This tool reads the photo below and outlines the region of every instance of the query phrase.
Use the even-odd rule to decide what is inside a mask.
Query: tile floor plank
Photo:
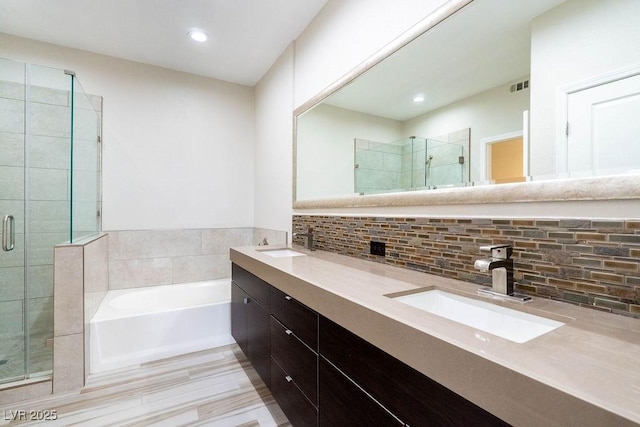
[[[116,426],[120,427],[159,426],[268,427],[291,426],[268,390],[237,345],[232,345],[170,358],[112,371],[91,375],[85,387],[78,392],[55,395],[28,401],[15,403],[4,408],[0,401],[0,415],[4,414],[4,420],[0,417],[0,425],[17,426],[45,425],[49,427],[64,426]],[[56,410],[58,419],[50,421],[9,420],[16,410],[35,411]]]

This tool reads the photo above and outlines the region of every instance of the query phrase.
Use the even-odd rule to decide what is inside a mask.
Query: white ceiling
[[[566,0],[476,0],[456,14],[403,48],[330,97],[325,102],[332,105],[377,116],[401,121],[405,121],[454,102],[510,82],[529,76],[530,54],[531,20]],[[412,102],[416,94],[425,95],[425,101],[419,104]]]
[[[251,86],[255,85],[285,49],[304,29],[328,0],[0,0],[0,32],[144,63]],[[195,28],[203,30],[211,37],[206,43],[200,44],[193,41],[187,36],[188,31]]]

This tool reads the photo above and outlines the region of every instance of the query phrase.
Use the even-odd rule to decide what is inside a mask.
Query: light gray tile
[[[4,98],[0,98],[0,131],[14,133],[24,133],[25,121],[25,105],[24,101]]]
[[[18,334],[22,332],[24,327],[23,318],[23,299],[7,301],[0,301],[0,335]]]
[[[178,257],[173,259],[173,283],[181,283],[197,281],[217,279],[230,277],[230,263],[228,255],[203,255],[205,256]]]
[[[25,100],[25,85],[23,81],[24,79],[24,69],[18,70],[17,67],[13,67],[14,75],[15,80],[21,80],[21,82],[17,82],[7,81],[4,80],[0,81],[0,98],[5,98],[17,100]],[[3,68],[7,67],[11,67],[16,64],[9,65],[6,60],[2,60],[0,64]]]
[[[4,267],[23,267],[25,263],[24,256],[24,234],[16,232],[15,237],[15,246],[13,250],[8,252],[0,250],[0,265]]]
[[[15,133],[0,132],[0,165],[5,166],[13,166],[24,167],[24,135]]]
[[[98,199],[99,191],[99,175],[96,169],[88,171],[75,169],[75,164],[72,178],[73,180],[73,196],[74,202],[79,201],[95,201]]]
[[[117,260],[138,259],[195,255],[200,255],[202,245],[201,230],[191,230],[157,230],[135,231],[125,231],[115,232],[113,237],[109,245],[111,258]]]
[[[99,145],[95,139],[91,140],[85,140],[74,138],[74,170],[93,171],[99,170]]]
[[[31,132],[36,135],[60,137],[70,137],[71,133],[71,112],[69,107],[54,105],[39,103],[31,103],[30,107],[31,115]]]
[[[58,393],[80,389],[84,384],[84,342],[82,333],[72,335],[56,336],[54,344],[54,358],[53,367],[54,371],[53,382],[53,392]]]
[[[93,110],[89,110],[81,108],[74,108],[74,138],[97,141],[97,136],[99,135],[100,123],[98,114]]]
[[[85,292],[106,292],[109,287],[108,242],[108,238],[104,236],[84,246],[84,274]]]
[[[67,233],[69,229],[70,220],[70,203],[66,200],[57,200],[51,201],[33,200],[28,203],[30,226],[30,232],[41,233],[49,233],[54,232],[63,233]]]
[[[25,187],[24,183],[25,177],[23,167],[11,166],[0,166],[0,175],[2,178],[0,181],[0,193],[3,199],[15,199],[20,200],[25,198]]]
[[[29,180],[30,200],[68,200],[69,190],[68,184],[69,174],[68,170],[54,169],[30,168],[29,173]]]
[[[36,135],[32,135],[30,139],[29,149],[30,161],[30,166],[37,168],[69,169],[70,165],[70,138],[66,137],[57,137]]]
[[[41,338],[41,342],[35,344],[38,348],[44,346],[44,338],[54,336],[53,332],[54,312],[53,314],[54,304],[53,297],[46,297],[42,298],[29,298],[29,310],[28,314],[31,337],[37,336]]]
[[[29,289],[29,296],[33,298],[48,297],[53,297],[53,264],[48,264],[44,265],[28,266],[27,281]]]
[[[69,233],[59,233],[55,232],[49,233],[38,232],[40,233],[30,233],[28,240],[29,249],[28,254],[28,259],[29,265],[44,265],[53,264],[54,246],[69,241]]]
[[[12,388],[0,391],[0,402],[7,405],[11,404],[13,405],[18,402],[22,402],[45,396],[51,395],[52,391],[52,380],[46,380],[44,381],[19,387]]]
[[[253,228],[221,228],[219,229],[206,229],[202,230],[202,254],[212,255],[213,254],[229,254],[229,247],[249,246],[253,244]]]
[[[30,88],[30,101],[34,103],[47,104],[67,107],[70,105],[69,94],[69,90],[64,90],[40,86],[36,84],[32,84]],[[67,80],[69,89],[70,89],[70,80],[64,79]],[[37,81],[37,78],[33,79]]]
[[[92,235],[100,230],[100,217],[98,213],[100,207],[100,203],[96,201],[78,201],[74,200],[73,215],[74,241],[78,239],[79,237]]]
[[[54,287],[54,323],[56,336],[73,334],[82,332],[84,327],[83,318],[83,251],[83,247],[69,246],[55,248]]]
[[[0,293],[0,301],[6,301],[22,299],[24,298],[24,267],[0,267],[0,289],[3,289]]]
[[[154,258],[152,259],[146,259],[115,261],[110,261],[109,266],[109,289],[123,289],[166,284],[172,284],[172,262],[171,258]]]

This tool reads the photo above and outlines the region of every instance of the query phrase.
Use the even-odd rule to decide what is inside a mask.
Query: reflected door
[[[572,93],[568,97],[568,114],[567,137],[568,171],[573,175],[585,175],[613,173],[640,168],[640,146],[637,142],[637,137],[640,133],[640,74]]]
[[[525,178],[523,168],[523,157],[524,153],[522,136],[497,142],[488,145],[488,166],[489,178],[492,182],[499,183],[524,182]]]

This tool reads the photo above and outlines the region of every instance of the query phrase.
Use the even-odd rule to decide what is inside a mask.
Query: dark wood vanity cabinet
[[[232,328],[232,335],[267,386],[270,386],[271,366],[271,347],[269,306],[270,296],[270,285],[240,267],[232,265],[232,303],[231,308]]]
[[[333,322],[320,316],[320,354],[338,368],[350,379],[369,395],[405,424],[411,426],[504,426],[508,425],[501,420],[366,341]],[[320,411],[322,420],[322,412],[326,409],[323,400],[323,373],[324,365],[321,365],[320,398]],[[342,403],[346,408],[356,406],[361,397],[352,403],[343,401],[349,397],[344,395]]]
[[[305,427],[317,425],[330,427],[362,425],[373,426],[500,426],[508,425],[499,419],[342,327],[326,318],[245,270],[233,264],[232,309],[232,335],[270,389],[276,400],[293,425]]]
[[[318,406],[318,314],[304,305],[272,286],[271,291],[271,332],[272,378],[272,393],[293,425],[306,426],[317,426]]]
[[[319,427],[359,426],[383,427],[390,426],[403,426],[404,424],[361,389],[350,379],[329,362],[321,355],[319,374],[319,401],[320,405],[319,418]]]

